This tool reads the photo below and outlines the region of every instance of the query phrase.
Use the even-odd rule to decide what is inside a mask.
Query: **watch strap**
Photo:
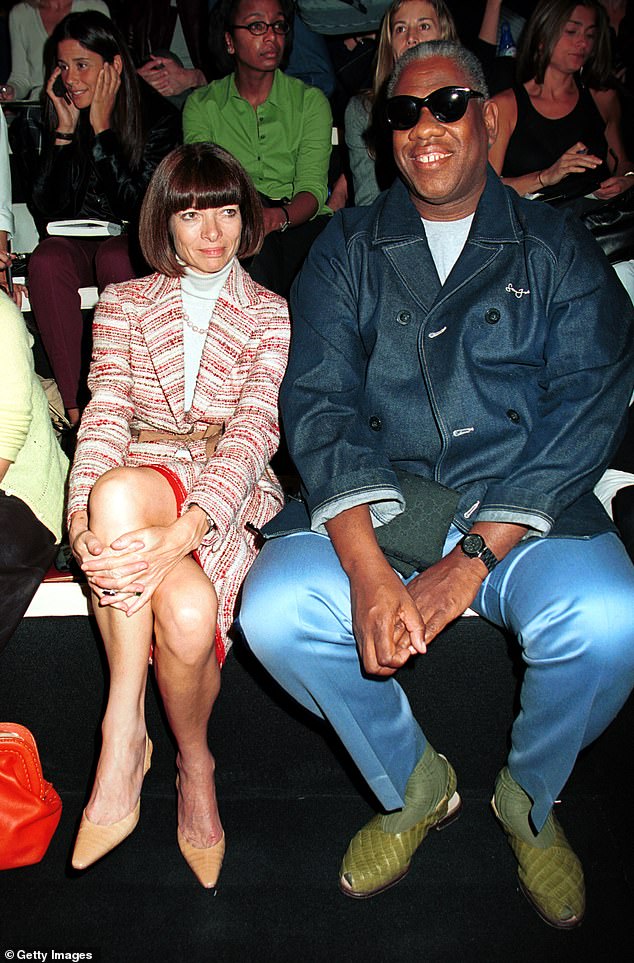
[[[480,560],[484,562],[489,572],[492,572],[499,562],[498,558],[495,555],[488,547],[485,547],[479,555]]]

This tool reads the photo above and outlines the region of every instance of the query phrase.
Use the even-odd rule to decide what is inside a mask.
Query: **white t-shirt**
[[[441,283],[445,282],[462,251],[471,227],[474,215],[472,214],[464,218],[450,221],[431,221],[421,217],[429,246]]]

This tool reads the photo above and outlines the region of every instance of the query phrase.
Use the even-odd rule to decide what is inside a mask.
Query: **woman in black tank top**
[[[633,184],[631,162],[627,159],[620,132],[620,107],[615,90],[607,88],[611,65],[608,21],[600,0],[540,0],[523,32],[518,59],[518,84],[493,97],[499,112],[498,140],[490,147],[490,161],[503,180],[521,194],[539,193],[546,199],[557,197],[576,197],[592,192],[602,200],[614,197]]]

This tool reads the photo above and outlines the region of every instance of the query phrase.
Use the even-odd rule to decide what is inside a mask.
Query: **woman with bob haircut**
[[[94,785],[82,818],[71,864],[84,870],[124,840],[138,824],[141,784],[150,764],[152,745],[146,730],[143,707],[150,649],[165,712],[177,746],[178,845],[203,887],[215,888],[224,853],[224,838],[214,788],[214,760],[207,745],[207,725],[220,685],[220,670],[228,649],[238,590],[256,554],[256,530],[279,510],[283,502],[281,488],[269,465],[279,441],[277,391],[286,365],[290,329],[286,301],[255,283],[237,261],[258,249],[263,233],[261,205],[249,177],[232,155],[212,143],[179,147],[158,164],[141,209],[140,240],[144,256],[156,272],[146,277],[106,287],[95,313],[93,357],[89,377],[92,396],[82,418],[69,488],[68,519],[70,545],[88,580],[110,670],[110,689],[102,727],[103,740]]]
[[[516,85],[492,97],[499,114],[497,139],[490,149],[491,163],[503,180],[521,195],[539,193],[546,200],[558,197],[574,199],[590,192],[603,201],[616,196],[631,186],[631,163],[627,158],[621,135],[621,111],[616,90],[610,86],[611,64],[609,27],[606,12],[599,0],[540,0],[525,27],[519,44]]]
[[[106,284],[131,279],[142,266],[131,261],[128,234],[135,240],[139,210],[150,178],[159,161],[181,141],[179,111],[138,77],[122,34],[109,18],[96,11],[69,14],[57,25],[48,41],[44,109],[45,131],[41,162],[33,187],[32,201],[37,221],[42,225],[53,220],[102,220],[117,225],[128,225],[127,232],[116,236],[51,236],[41,241],[29,260],[29,295],[35,318],[71,424],[78,423],[81,403],[80,383],[83,325],[78,288],[95,285],[102,291]]]
[[[425,41],[438,40],[459,41],[451,13],[443,0],[393,0],[386,11],[382,21],[377,48],[376,61],[371,89],[353,96],[348,103],[345,113],[345,136],[353,182],[355,206],[371,204],[382,189],[389,187],[396,174],[391,145],[391,135],[386,129],[382,114],[384,87],[398,58],[409,48]]]

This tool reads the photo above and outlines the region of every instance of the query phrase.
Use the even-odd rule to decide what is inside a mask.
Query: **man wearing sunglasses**
[[[619,439],[634,380],[633,307],[590,235],[567,215],[520,198],[501,183],[486,158],[496,134],[496,116],[477,59],[455,44],[428,41],[401,57],[389,82],[387,112],[400,179],[368,208],[342,211],[316,242],[293,289],[293,340],[280,400],[289,448],[302,480],[310,528],[278,515],[277,538],[267,541],[245,584],[240,624],[256,656],[301,704],[330,721],[384,810],[353,837],[340,868],[340,888],[348,897],[369,898],[400,881],[429,829],[445,826],[460,810],[456,772],[426,741],[394,674],[411,657],[423,654],[440,631],[469,607],[518,636],[526,667],[508,761],[496,780],[492,806],[517,858],[520,886],[540,916],[556,928],[571,929],[582,920],[585,903],[583,870],[551,811],[581,750],[601,733],[624,704],[634,682],[634,567],[592,491]],[[456,490],[460,497],[438,562],[408,578],[399,577],[382,554],[375,533],[405,506],[396,471],[403,469]]]

